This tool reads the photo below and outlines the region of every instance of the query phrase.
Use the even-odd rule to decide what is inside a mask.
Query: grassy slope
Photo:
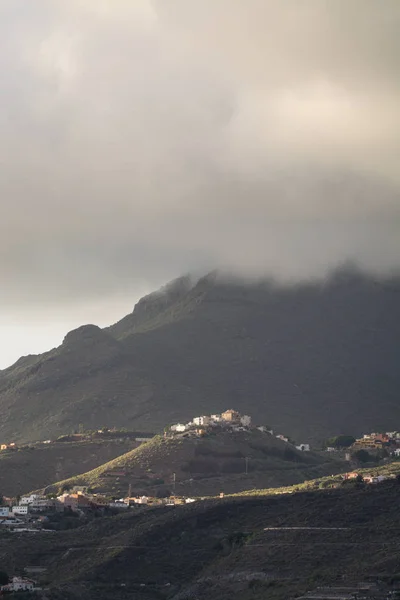
[[[6,496],[12,496],[21,495],[30,491],[50,484],[59,479],[63,479],[84,472],[125,453],[135,445],[131,442],[123,442],[114,441],[106,442],[56,443],[49,445],[12,451],[0,452],[0,493]]]
[[[80,531],[35,537],[34,541],[14,535],[0,540],[0,553],[5,570],[15,570],[26,564],[41,564],[48,567],[47,580],[62,589],[68,598],[115,598],[121,600],[130,597],[150,600],[164,598],[179,600],[190,598],[205,600],[209,598],[251,600],[271,599],[282,600],[323,584],[351,580],[359,581],[372,574],[392,576],[400,572],[400,514],[398,510],[400,487],[395,481],[374,486],[261,497],[247,497],[201,502],[175,509],[155,509],[147,511],[133,511],[118,517],[97,520]],[[298,531],[264,532],[265,527],[346,527],[347,531]],[[139,587],[142,582],[146,584],[146,590]],[[56,594],[50,593],[49,598],[57,598]]]
[[[86,484],[96,491],[116,496],[127,493],[129,484],[132,484],[132,492],[137,494],[144,493],[155,494],[158,490],[167,488],[172,491],[172,474],[176,475],[176,493],[188,495],[212,495],[223,491],[227,493],[247,489],[253,486],[277,486],[296,483],[316,476],[330,474],[345,470],[344,462],[331,460],[312,453],[300,453],[293,447],[269,435],[257,431],[210,434],[200,439],[154,437],[151,441],[124,455],[81,476],[62,481],[48,489],[55,490],[67,485]],[[109,473],[115,471],[127,474],[110,478]],[[248,457],[248,475],[245,474],[245,457]],[[161,480],[158,484],[153,480]]]
[[[235,496],[266,496],[280,494],[290,494],[295,492],[310,491],[315,491],[318,489],[327,489],[339,486],[344,479],[340,473],[335,475],[318,477],[318,479],[308,480],[290,486],[278,487],[273,489],[269,488],[264,489],[260,488],[246,490],[232,495]],[[375,476],[382,475],[388,477],[394,477],[400,475],[400,460],[396,460],[379,466],[372,466],[361,468],[357,468],[356,472],[362,476]]]

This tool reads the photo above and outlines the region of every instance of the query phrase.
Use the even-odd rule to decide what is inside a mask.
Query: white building
[[[195,417],[193,420],[194,425],[199,426],[206,426],[210,425],[211,421],[211,417],[209,416],[198,416],[200,417]]]
[[[393,454],[397,457],[400,457],[400,448],[396,448],[398,449],[394,450]]]
[[[281,440],[285,442],[288,442],[289,440],[288,438],[281,434],[280,434],[276,436],[276,438]]]
[[[148,504],[148,497],[144,496],[143,496],[139,498],[135,498],[135,504],[139,504],[146,505]]]
[[[326,450],[328,452],[336,452],[336,448],[334,447],[327,447]]]
[[[263,433],[268,433],[272,435],[273,435],[273,430],[268,429],[266,426],[258,426],[257,429]]]
[[[222,420],[221,414],[212,414],[211,416],[211,420],[216,423],[221,422]]]
[[[21,505],[28,505],[38,500],[41,500],[45,498],[44,496],[36,494],[32,494],[29,496],[22,496],[19,503]]]
[[[19,577],[13,577],[10,583],[1,587],[1,590],[10,592],[21,591],[32,591],[35,586],[34,582],[31,580]]]
[[[10,511],[9,507],[0,507],[0,517],[8,517],[10,513]]]
[[[129,507],[128,503],[127,505],[123,500],[119,500],[121,501],[110,502],[109,505],[110,508],[124,509],[128,509]]]
[[[242,425],[242,426],[246,427],[250,427],[251,425],[251,417],[248,415],[243,415],[242,417],[241,415],[240,421]]]
[[[53,499],[49,499],[43,498],[44,499],[40,499],[33,502],[29,505],[29,509],[33,511],[43,512],[48,510],[55,509],[57,504],[59,504],[58,500]]]
[[[171,431],[179,433],[181,432],[185,432],[187,429],[187,425],[179,423],[178,424],[172,425],[170,429],[171,429]]]
[[[296,450],[297,449],[301,451],[306,451],[306,452],[310,451],[310,445],[308,444],[301,444],[298,446],[296,446]]]
[[[25,505],[13,506],[12,509],[12,513],[15,515],[27,515],[29,511],[29,505]]]

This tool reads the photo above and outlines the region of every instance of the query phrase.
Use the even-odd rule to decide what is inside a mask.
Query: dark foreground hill
[[[248,431],[209,433],[201,438],[165,438],[157,436],[149,442],[91,471],[47,487],[46,493],[58,492],[67,487],[78,485],[88,486],[94,492],[116,497],[126,496],[130,487],[133,495],[158,495],[164,497],[171,494],[203,496],[237,492],[250,489],[275,487],[294,484],[310,479],[345,471],[348,463],[310,452],[299,452],[295,447],[280,440],[269,434],[256,431]]]
[[[300,442],[340,433],[358,434],[368,430],[393,429],[400,420],[398,352],[400,335],[400,278],[374,279],[351,270],[336,272],[329,280],[282,287],[269,282],[245,283],[210,275],[192,284],[188,277],[177,280],[164,289],[141,300],[132,313],[106,331],[89,324],[69,333],[60,347],[42,355],[22,358],[14,366],[0,372],[0,437],[5,440],[45,439],[75,428],[81,423],[89,430],[104,425],[125,427],[132,429],[160,430],[168,423],[188,420],[197,414],[207,414],[231,407],[252,415],[256,422],[269,424]]]
[[[118,517],[100,518],[80,529],[52,534],[37,534],[33,537],[11,533],[0,537],[0,553],[3,569],[11,573],[20,572],[27,565],[41,566],[47,569],[41,576],[48,600],[109,599],[164,600],[226,600],[260,600],[266,598],[281,600],[295,597],[318,586],[333,584],[345,586],[355,582],[378,579],[389,582],[400,577],[400,485],[396,481],[363,487],[344,486],[337,490],[296,493],[281,496],[249,497],[201,502],[174,508],[137,509]]]

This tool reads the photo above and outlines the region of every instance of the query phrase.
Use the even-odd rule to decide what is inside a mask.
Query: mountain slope
[[[392,429],[400,420],[398,350],[400,335],[400,277],[376,280],[355,271],[346,270],[334,273],[329,280],[284,287],[268,282],[244,283],[212,274],[193,284],[188,278],[174,282],[162,293],[153,294],[139,302],[132,314],[107,330],[88,325],[70,333],[60,347],[44,355],[20,359],[14,366],[0,372],[0,435],[5,441],[47,438],[67,431],[81,423],[89,429],[104,425],[161,430],[165,424],[190,419],[195,415],[221,411],[231,406],[251,415],[255,421],[268,424],[302,442],[341,432],[357,434],[370,429]]]
[[[185,438],[181,437],[165,438],[159,436],[131,451],[91,471],[46,488],[46,493],[61,491],[65,486],[84,485],[90,487],[94,492],[118,497],[127,495],[130,486],[133,495],[155,495],[159,492],[162,497],[175,491],[180,495],[215,495],[223,491],[227,493],[265,487],[274,487],[302,482],[307,479],[342,472],[346,469],[346,463],[310,452],[299,452],[295,447],[258,430],[249,431],[209,433],[200,438]]]

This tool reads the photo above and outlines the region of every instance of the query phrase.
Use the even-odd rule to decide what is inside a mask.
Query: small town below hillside
[[[349,492],[349,497],[363,490],[377,491],[400,483],[400,431],[367,433],[358,438],[348,435],[338,435],[328,440],[319,448],[306,441],[296,442],[287,435],[275,432],[271,427],[254,423],[253,418],[234,409],[229,409],[221,413],[195,416],[188,422],[179,422],[165,427],[163,434],[156,436],[143,432],[132,432],[104,427],[93,432],[81,431],[30,445],[27,448],[57,448],[57,452],[73,444],[83,449],[87,444],[128,439],[135,452],[148,448],[153,452],[166,452],[165,461],[168,468],[168,447],[198,449],[205,444],[222,444],[224,453],[229,453],[245,440],[249,447],[262,448],[274,458],[290,456],[295,465],[307,465],[312,461],[323,464],[342,465],[343,471],[283,488],[253,489],[241,494],[224,494],[221,478],[221,491],[214,496],[186,495],[175,490],[179,483],[173,471],[167,487],[161,486],[157,494],[143,493],[129,481],[144,481],[132,478],[128,470],[117,462],[115,467],[105,469],[102,475],[104,481],[112,483],[108,490],[116,489],[127,490],[122,494],[100,492],[89,484],[73,484],[68,480],[41,490],[10,498],[5,492],[0,498],[0,536],[11,541],[25,540],[31,549],[58,543],[59,536],[71,534],[72,549],[79,538],[75,531],[103,521],[114,523],[110,518],[126,519],[169,519],[171,511],[176,518],[184,517],[186,511],[207,506],[211,502],[223,509],[226,502],[234,502],[236,498],[254,498],[266,496],[293,497],[302,492],[318,493],[329,490],[331,494]],[[398,600],[391,592],[398,588],[375,581],[371,584],[353,584],[345,591],[342,582],[326,587],[313,588],[298,600]],[[47,566],[33,565],[13,569],[10,575],[0,572],[0,595],[46,598]],[[265,527],[263,535],[268,537],[295,535],[298,527],[277,527],[273,520],[271,528]],[[250,533],[231,533],[231,538],[240,542],[225,542],[230,554],[237,543],[240,549]],[[1,456],[11,456],[25,449],[12,442],[1,446]],[[307,522],[303,532],[323,541],[325,533],[320,527],[310,527]],[[148,481],[157,481],[161,475],[150,461],[145,464]],[[241,475],[245,482],[248,475],[249,458],[246,454]],[[326,535],[340,535],[335,523],[326,528]],[[139,586],[150,589],[152,584],[144,583]],[[287,468],[283,461],[278,468]],[[260,543],[255,539],[254,548]],[[255,574],[256,581],[262,576]]]
[[[72,529],[98,515],[110,515],[132,509],[179,506],[194,502],[200,498],[180,496],[175,493],[175,475],[174,473],[172,490],[164,497],[145,495],[136,495],[130,484],[127,497],[114,497],[92,492],[89,486],[80,485],[70,486],[65,484],[60,493],[33,493],[12,499],[5,494],[1,497],[0,516],[0,530],[4,529],[17,533],[47,533],[63,529]],[[400,432],[372,433],[364,435],[357,439],[351,436],[340,435],[327,441],[323,448],[312,448],[309,443],[296,444],[289,437],[282,434],[275,434],[271,428],[263,425],[254,425],[250,415],[243,415],[237,410],[229,409],[219,414],[195,416],[190,422],[173,424],[165,428],[163,438],[168,439],[201,439],[211,434],[245,432],[254,431],[276,439],[281,443],[305,453],[326,453],[332,455],[340,455],[350,466],[358,468],[342,473],[339,478],[329,479],[325,482],[323,487],[337,487],[342,482],[356,481],[371,484],[380,483],[395,475],[370,474],[360,471],[360,467],[366,467],[370,463],[372,467],[400,459]],[[139,444],[144,444],[153,439],[145,434],[103,428],[95,432],[87,433],[82,432],[61,437],[54,441],[48,440],[37,444],[71,443],[79,440],[120,438],[120,436],[128,436]],[[17,452],[20,448],[14,443],[0,445],[2,452]],[[115,471],[109,474],[116,477],[126,474]],[[224,493],[220,492],[220,498],[224,498]]]

